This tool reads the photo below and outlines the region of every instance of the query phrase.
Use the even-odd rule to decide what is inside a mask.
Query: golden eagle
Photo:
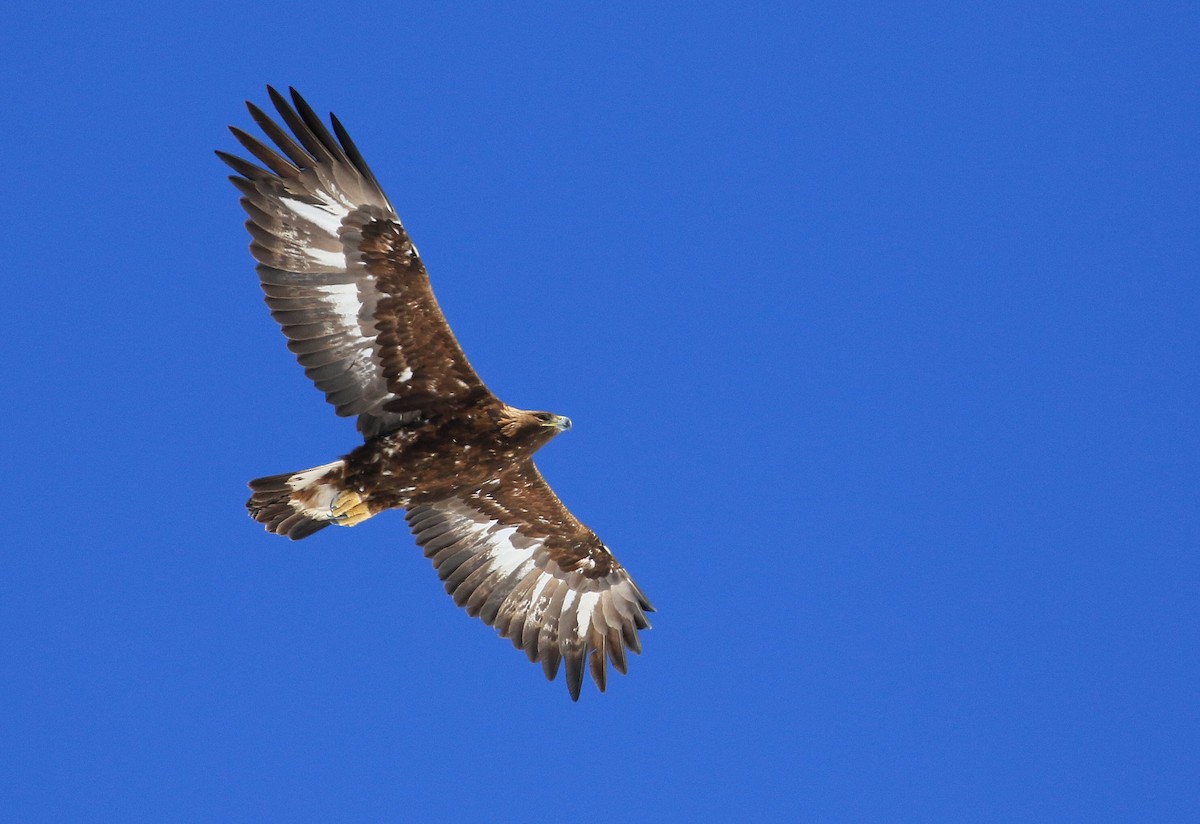
[[[224,152],[216,154],[238,174],[229,178],[241,193],[264,298],[303,369],[341,416],[355,416],[365,443],[334,463],[250,481],[249,513],[270,531],[299,540],[329,525],[352,526],[385,510],[403,507],[412,532],[457,604],[507,637],[554,680],[562,661],[571,698],[578,700],[585,661],[601,692],[606,687],[606,660],[625,674],[627,649],[640,653],[639,630],[648,628],[649,601],[599,538],[567,510],[536,469],[531,455],[572,424],[563,416],[509,407],[490,392],[471,367],[436,302],[425,267],[386,195],[337,118],[331,115],[332,134],[294,88],[290,100],[268,86],[269,96],[287,130],[247,101],[250,114],[274,147],[233,126],[232,134],[265,168]]]

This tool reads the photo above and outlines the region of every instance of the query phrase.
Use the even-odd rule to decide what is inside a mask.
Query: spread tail
[[[372,514],[361,497],[351,490],[342,490],[341,485],[345,463],[341,460],[303,471],[263,477],[249,482],[252,494],[246,506],[254,519],[264,525],[268,531],[299,540],[329,525],[351,526],[364,520]]]

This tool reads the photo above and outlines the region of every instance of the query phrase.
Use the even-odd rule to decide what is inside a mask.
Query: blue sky
[[[1200,560],[1200,339],[1199,12],[1182,3],[457,5],[397,3],[190,5],[117,3],[10,10],[0,40],[8,284],[3,564],[0,580],[0,805],[19,821],[745,820],[784,821],[1194,821],[1200,813]],[[292,359],[260,298],[235,193],[212,149],[235,149],[226,124],[250,125],[241,100],[265,101],[264,84],[296,85],[319,111],[339,113],[420,246],[444,310],[480,374],[509,403],[571,415],[576,428],[541,452],[538,464],[566,503],[614,549],[660,610],[629,675],[575,703],[491,630],[454,608],[397,513],[295,544],[266,534],[243,513],[246,479],[330,461],[355,446],[353,423],[335,417]]]

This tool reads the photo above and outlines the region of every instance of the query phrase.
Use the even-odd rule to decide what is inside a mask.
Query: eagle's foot
[[[350,527],[358,524],[372,516],[366,502],[358,493],[351,490],[347,490],[340,493],[330,507],[331,520],[335,525]]]

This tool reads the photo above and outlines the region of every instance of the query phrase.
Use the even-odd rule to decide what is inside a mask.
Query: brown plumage
[[[606,687],[606,661],[625,674],[627,649],[640,653],[639,630],[648,628],[649,602],[601,540],[570,513],[539,474],[531,455],[571,424],[562,416],[516,409],[496,399],[474,372],[438,307],[424,265],[386,196],[336,117],[331,116],[333,134],[294,89],[290,102],[270,87],[268,93],[286,129],[249,102],[249,111],[274,148],[233,126],[233,135],[265,168],[224,152],[216,153],[238,174],[230,178],[241,193],[265,299],[302,367],[340,415],[355,416],[365,443],[339,460],[311,469],[252,480],[248,511],[270,531],[299,540],[329,525],[352,526],[387,509],[403,508],[411,530],[456,603],[498,630],[554,679],[562,662],[571,698],[578,699],[585,663],[601,691]]]

